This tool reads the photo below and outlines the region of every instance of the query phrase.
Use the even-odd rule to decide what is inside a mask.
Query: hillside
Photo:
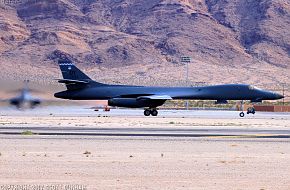
[[[14,4],[0,4],[0,78],[8,80],[19,80],[28,79],[46,83],[53,82],[52,79],[61,77],[56,62],[61,57],[69,57],[80,67],[90,74],[93,78],[103,82],[152,85],[185,85],[185,65],[180,63],[180,57],[184,55],[192,57],[192,62],[189,67],[190,83],[198,82],[213,83],[250,83],[269,88],[275,85],[290,82],[290,0],[282,0],[166,0],[92,0],[88,1],[78,0],[27,0]]]

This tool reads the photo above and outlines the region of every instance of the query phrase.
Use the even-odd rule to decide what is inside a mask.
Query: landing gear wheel
[[[150,116],[151,113],[149,109],[145,109],[144,112],[145,117],[146,116]]]
[[[151,115],[153,116],[157,116],[158,115],[158,111],[156,109],[152,109],[154,110],[151,110]]]
[[[244,117],[245,116],[244,112],[242,112],[238,115],[241,117]]]

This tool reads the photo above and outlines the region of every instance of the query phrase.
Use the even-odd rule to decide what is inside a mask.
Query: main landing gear
[[[238,115],[241,117],[244,117],[245,115],[243,111],[244,109],[244,101],[242,99],[241,104],[241,108],[242,112]]]
[[[156,108],[151,108],[149,109],[145,109],[144,112],[145,117],[146,116],[151,116],[149,115],[156,116],[158,115],[158,112]]]

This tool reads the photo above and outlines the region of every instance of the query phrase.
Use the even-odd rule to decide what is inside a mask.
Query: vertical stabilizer
[[[58,62],[61,72],[62,72],[63,80],[59,80],[59,83],[64,83],[66,86],[68,90],[75,90],[85,88],[89,86],[103,86],[106,84],[99,83],[94,81],[74,65],[70,60],[66,59],[64,60],[59,60]]]
[[[64,79],[75,80],[91,80],[91,78],[90,78],[80,70],[69,60],[59,60],[58,63],[59,65]]]

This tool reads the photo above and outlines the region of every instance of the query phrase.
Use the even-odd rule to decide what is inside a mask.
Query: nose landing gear
[[[245,116],[244,112],[242,112],[238,115],[241,117],[244,117]]]
[[[242,117],[246,116],[245,115],[243,111],[244,109],[244,101],[242,99],[241,104],[241,108],[242,112],[240,112],[239,116]]]
[[[156,116],[158,115],[158,112],[156,108],[151,108],[149,109],[145,109],[144,112],[145,117],[146,116],[151,116],[149,115]]]
[[[248,108],[247,109],[247,114],[255,114],[256,112],[255,108],[254,107],[250,107]],[[239,115],[240,117],[244,117],[245,115],[244,111],[243,113],[244,107],[244,101],[241,101],[241,109],[242,111]]]

